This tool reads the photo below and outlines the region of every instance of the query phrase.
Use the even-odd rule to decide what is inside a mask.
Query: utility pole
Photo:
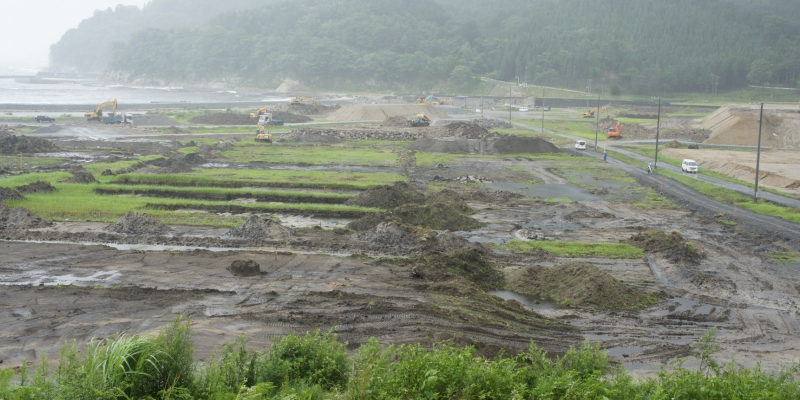
[[[597,151],[598,145],[598,133],[599,125],[600,105],[600,94],[598,94],[596,117],[595,134],[596,135],[595,140],[595,151]]]
[[[656,145],[655,154],[655,159],[654,168],[657,169],[658,155],[659,140],[660,132],[660,121],[661,103],[661,99],[659,98],[658,108],[657,127]]]
[[[763,119],[763,111],[764,105],[762,102],[760,105],[759,134],[758,137],[757,158],[756,167],[755,186],[754,197],[754,202],[758,202],[758,192],[759,176],[760,158],[761,142]]]
[[[545,119],[544,115],[545,103],[545,99],[546,89],[544,88],[543,87],[542,105],[541,103],[542,109],[542,120],[541,124],[542,124],[541,132],[544,133],[544,119]]]

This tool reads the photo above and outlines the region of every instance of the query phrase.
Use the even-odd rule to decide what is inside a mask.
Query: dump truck
[[[431,120],[421,113],[422,114],[417,114],[411,122],[411,126],[416,127],[429,126],[431,122]]]

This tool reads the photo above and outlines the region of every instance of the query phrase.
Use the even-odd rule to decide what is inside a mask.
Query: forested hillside
[[[115,9],[97,10],[93,16],[82,21],[77,28],[68,30],[57,43],[52,45],[50,51],[51,67],[55,70],[93,72],[105,70],[114,48],[129,40],[132,34],[145,28],[169,28],[198,26],[210,18],[222,12],[251,8],[270,3],[270,0],[151,0],[143,9],[133,6],[118,5]]]
[[[394,0],[292,0],[243,11],[223,13],[198,26],[167,29],[145,29],[133,35],[127,45],[116,47],[109,69],[126,79],[144,78],[164,82],[205,82],[225,77],[249,86],[274,87],[288,76],[311,87],[331,88],[369,85],[384,88],[425,88],[444,83],[455,90],[472,84],[474,75],[583,89],[590,79],[615,91],[654,95],[674,92],[709,91],[716,82],[720,91],[755,84],[798,86],[800,63],[800,24],[792,16],[799,7],[794,0],[746,0],[502,0],[490,2],[475,0],[398,1]]]

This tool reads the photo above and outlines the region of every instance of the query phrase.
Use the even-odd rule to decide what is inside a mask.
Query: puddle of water
[[[524,295],[508,291],[490,291],[486,294],[494,295],[504,299],[505,300],[516,300],[523,304],[524,307],[531,310],[540,312],[543,311],[547,311],[559,309],[563,309],[563,307],[557,303],[546,301],[540,301],[529,296]]]
[[[13,309],[11,315],[15,317],[28,317],[32,315],[32,311],[29,309]]]
[[[620,357],[618,356],[628,355],[640,352],[648,348],[646,347],[613,347],[606,350],[609,356],[615,356]]]
[[[1,281],[0,285],[6,286],[17,285],[29,285],[33,286],[40,285],[50,286],[65,285],[71,285],[75,283],[81,282],[85,283],[89,282],[94,283],[109,283],[124,275],[118,271],[100,271],[88,276],[77,276],[73,274],[53,275],[50,271],[38,270],[21,273],[20,277],[25,281],[19,281],[15,279],[13,275],[6,275],[1,278],[10,279],[10,281]]]
[[[276,217],[280,219],[282,225],[294,228],[303,228],[321,225],[324,229],[340,228],[345,226],[355,219],[339,218],[318,218],[302,216],[289,215],[275,214]]]
[[[579,186],[571,184],[525,184],[509,182],[494,182],[485,185],[487,189],[498,191],[507,191],[521,193],[529,197],[533,198],[537,197],[542,198],[568,198],[575,201],[599,201],[604,200],[602,196],[592,194],[587,190]]]

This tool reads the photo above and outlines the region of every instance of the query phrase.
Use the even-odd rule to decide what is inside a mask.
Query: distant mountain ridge
[[[307,0],[277,1],[238,0],[237,9],[210,16],[201,23],[143,29],[131,34],[127,43],[115,46],[107,66],[117,80],[174,83],[225,81],[235,85],[275,88],[287,77],[316,88],[359,87],[392,88],[424,88],[444,83],[455,89],[473,84],[475,76],[584,88],[590,81],[612,90],[657,95],[670,92],[707,91],[716,84],[719,90],[739,88],[754,82],[796,87],[800,78],[800,24],[786,17],[799,8],[796,1],[772,0],[495,0],[489,5],[483,0]],[[167,9],[168,4],[185,4],[189,0],[154,0]],[[91,61],[94,67],[103,64],[104,58]]]

